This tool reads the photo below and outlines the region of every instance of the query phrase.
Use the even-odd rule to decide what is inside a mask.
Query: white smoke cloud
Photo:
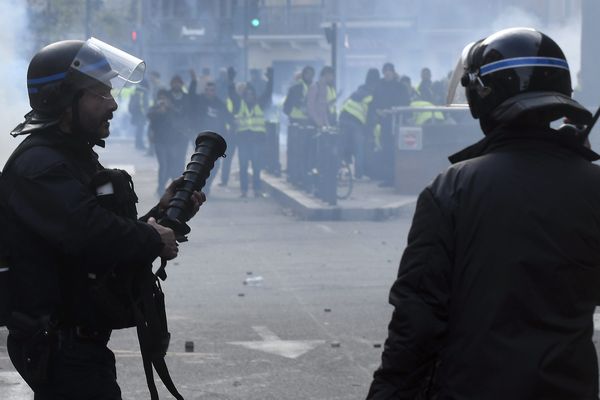
[[[26,81],[26,76],[28,61],[23,53],[24,39],[27,35],[28,28],[26,2],[21,0],[4,0],[2,10],[0,14],[0,57],[1,61],[0,66],[0,169],[12,151],[21,140],[17,138],[13,138],[8,134],[17,124],[23,120],[23,115],[29,111]]]

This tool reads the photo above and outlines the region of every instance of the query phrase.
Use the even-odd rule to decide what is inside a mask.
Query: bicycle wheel
[[[337,174],[336,192],[337,198],[341,200],[349,198],[352,192],[353,188],[353,177],[352,172],[349,166],[344,162],[340,167]]]

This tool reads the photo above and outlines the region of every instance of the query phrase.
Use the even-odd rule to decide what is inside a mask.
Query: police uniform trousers
[[[26,364],[30,350],[28,340],[9,333],[7,344],[10,359],[17,370],[34,391],[34,400],[122,400],[121,393],[117,380],[114,354],[107,346],[109,333],[105,338],[96,339],[82,338],[70,333],[59,334],[56,347],[49,357],[46,382],[35,385],[27,374]]]

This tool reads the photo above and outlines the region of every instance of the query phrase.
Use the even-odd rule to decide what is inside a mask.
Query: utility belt
[[[25,314],[17,312],[13,312],[9,320],[8,329],[10,334],[21,341],[25,341],[34,340],[38,337],[42,337],[48,340],[54,340],[58,339],[58,343],[64,343],[73,341],[92,342],[106,345],[110,338],[113,329],[105,328],[93,328],[82,326],[73,326],[63,325],[55,321],[51,317],[47,316],[36,318],[32,318]]]
[[[45,316],[34,318],[19,312],[13,312],[7,324],[10,335],[18,348],[17,353],[17,359],[13,360],[19,371],[34,390],[48,384],[52,370],[53,359],[60,349],[74,343],[83,343],[106,347],[112,331],[108,329],[99,329],[80,326],[63,326],[50,316]]]
[[[77,326],[73,327],[67,327],[56,331],[59,342],[59,346],[64,343],[77,342],[95,343],[104,346],[108,344],[112,331],[111,329],[102,329],[90,328],[82,326]]]

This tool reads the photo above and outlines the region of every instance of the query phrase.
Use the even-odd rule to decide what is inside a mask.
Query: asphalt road
[[[176,384],[186,399],[294,400],[299,399],[361,399],[365,397],[374,370],[378,364],[391,312],[387,297],[406,239],[410,219],[399,219],[382,222],[310,222],[300,221],[269,198],[239,198],[238,182],[234,179],[227,188],[214,187],[207,203],[191,223],[190,241],[180,247],[180,256],[169,265],[165,289],[172,339],[167,361]],[[149,399],[134,329],[114,332],[110,345],[117,357],[117,368],[124,399]],[[134,180],[141,199],[140,211],[146,211],[156,200],[156,166],[154,160],[143,156],[126,143],[110,143],[100,158],[108,165],[121,165],[135,168]],[[10,365],[5,348],[0,347],[0,399],[29,400],[32,396]],[[261,277],[259,285],[243,285],[244,279]],[[194,352],[185,352],[185,341],[194,342]],[[0,331],[1,347],[5,333]]]

